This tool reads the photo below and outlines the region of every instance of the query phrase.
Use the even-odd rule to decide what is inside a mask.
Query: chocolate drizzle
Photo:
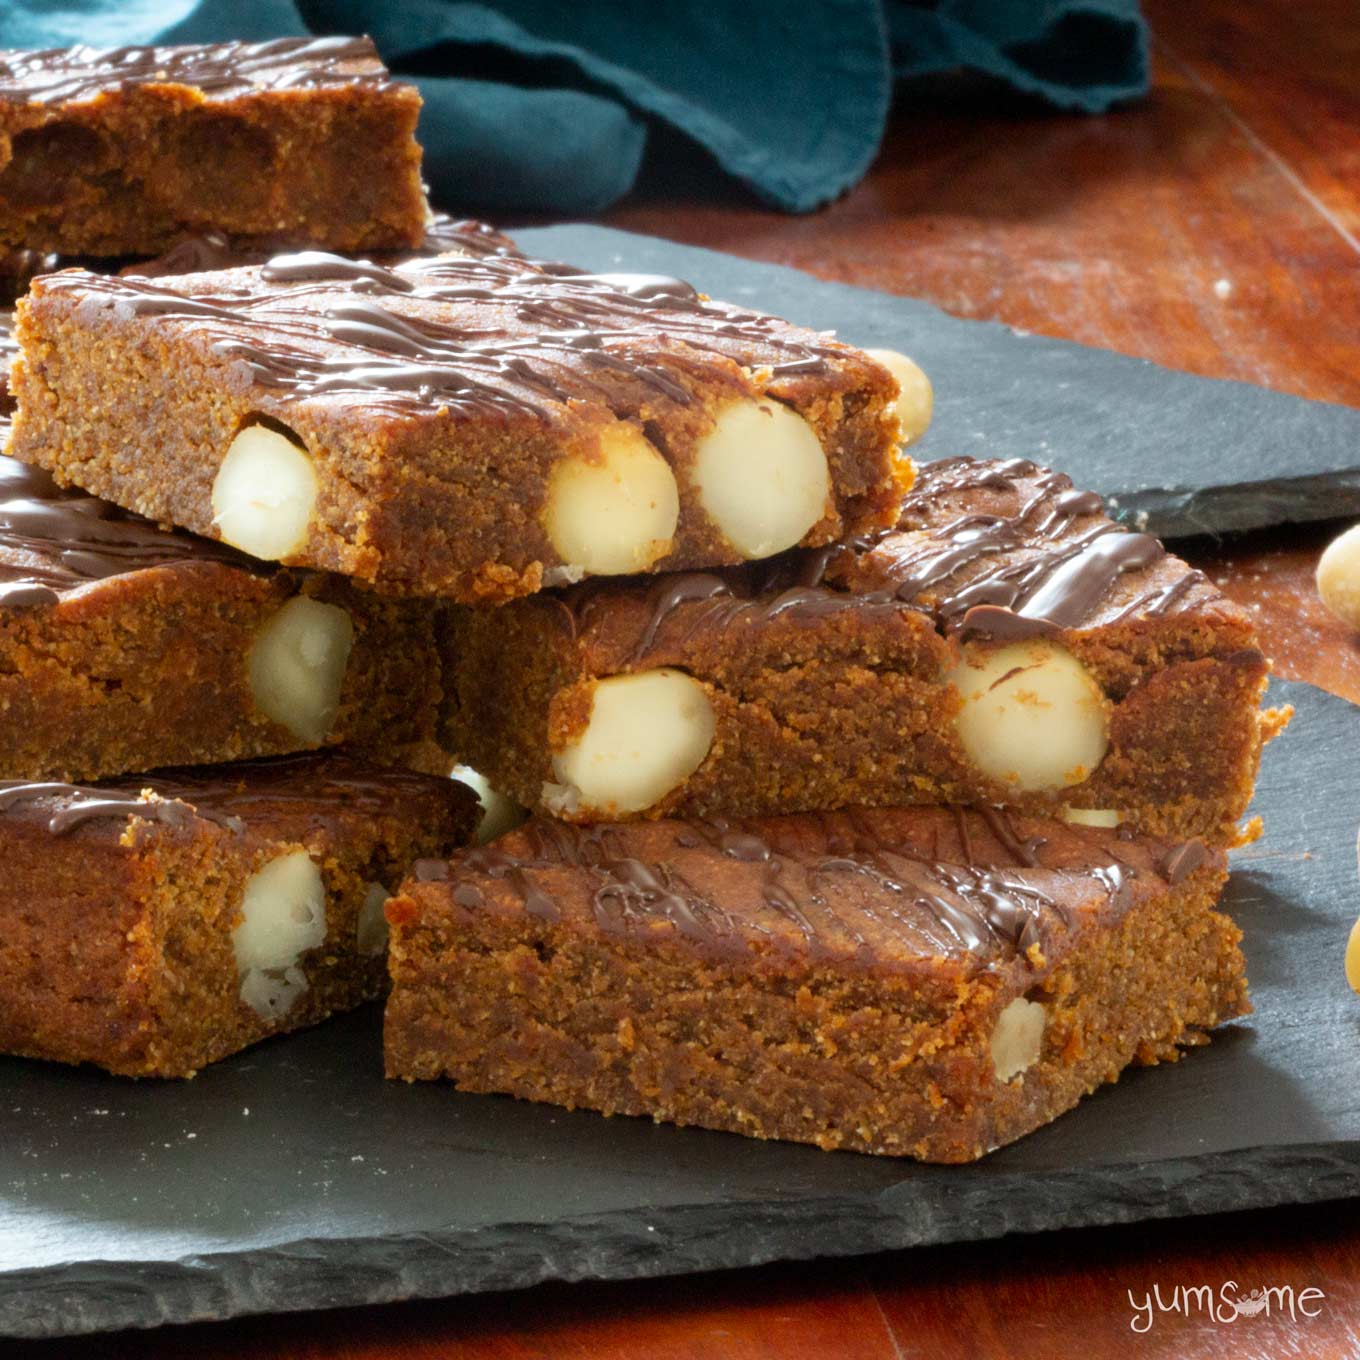
[[[674,573],[659,578],[648,593],[648,615],[628,658],[628,664],[637,665],[655,645],[659,631],[683,610],[687,627],[670,642],[681,649],[695,635],[706,630],[725,631],[742,621],[762,626],[788,614],[805,624],[849,610],[886,608],[894,611],[900,607],[896,601],[881,594],[856,595],[815,584],[798,583],[797,560],[784,560],[771,565],[757,564],[720,573]],[[597,609],[606,614],[611,590],[607,581],[585,583],[566,593],[567,610],[575,628],[588,627]]]
[[[91,583],[154,567],[217,563],[257,573],[271,569],[222,544],[177,531],[164,531],[148,520],[76,490],[59,488],[47,472],[0,456],[0,609],[55,604],[63,595]]]
[[[667,637],[670,646],[682,649],[697,633],[726,631],[741,622],[761,626],[786,616],[801,623],[812,623],[848,611],[885,610],[897,613],[903,606],[890,591],[850,591],[833,584],[827,566],[844,549],[837,546],[792,552],[777,557],[713,571],[666,573],[646,585],[646,611],[626,661],[635,666],[654,648],[661,633],[683,619],[683,629]],[[609,618],[621,593],[636,596],[640,584],[601,578],[587,581],[548,596],[561,611],[574,636]]]
[[[48,814],[47,827],[55,835],[65,834],[90,821],[102,819],[130,820],[134,818],[158,822],[173,827],[181,827],[190,823],[195,815],[193,807],[176,799],[144,798],[138,791],[97,788],[50,782],[0,781],[0,817],[21,808],[41,803]]]
[[[1022,459],[1004,461],[955,458],[922,465],[914,490],[905,498],[898,525],[871,538],[814,550],[797,550],[758,564],[664,577],[646,589],[646,612],[639,612],[625,664],[636,665],[664,638],[668,646],[681,649],[698,633],[729,627],[741,617],[766,623],[785,615],[810,623],[844,610],[913,610],[927,615],[945,636],[981,635],[1008,640],[1078,628],[1103,614],[1110,623],[1171,613],[1205,580],[1201,572],[1185,569],[1170,579],[1156,571],[1167,555],[1149,535],[1130,532],[1104,517],[1098,495],[1075,490],[1067,477]],[[577,634],[611,617],[621,597],[637,598],[639,583],[596,580],[570,587],[558,596]],[[1111,614],[1109,601],[1121,578],[1138,572],[1152,575],[1148,583]],[[968,505],[980,493],[989,493],[1003,508],[981,513]]]
[[[511,238],[486,223],[473,219],[456,219],[447,214],[436,212],[431,217],[419,255],[434,255],[450,252],[460,252],[477,256],[523,257]]]
[[[376,816],[392,806],[394,796],[445,788],[446,782],[402,769],[372,766],[336,753],[305,753],[220,766],[166,770],[105,780],[91,786],[46,781],[0,781],[0,819],[36,809],[46,814],[48,831],[63,835],[91,821],[144,819],[175,828],[188,825],[196,816],[237,833],[244,830],[251,813],[285,804],[314,807],[323,815],[346,809]]]
[[[282,238],[272,249],[236,246],[225,233],[214,229],[185,236],[160,255],[120,269],[119,275],[152,279],[261,265],[294,243]],[[388,267],[406,261],[453,252],[479,257],[522,257],[511,239],[484,223],[470,219],[455,219],[446,214],[435,213],[419,249],[376,253],[372,258]],[[29,275],[57,268],[56,257],[47,257],[54,262],[45,269],[31,269]]]
[[[388,84],[388,77],[369,38],[342,36],[184,46],[97,48],[88,47],[0,53],[0,97],[10,102],[50,105],[91,99],[105,93],[149,85],[178,84],[212,95],[232,95],[258,90],[314,89],[364,83],[372,85]]]
[[[894,835],[894,813],[850,812],[747,821],[718,818],[637,826],[577,826],[537,819],[496,844],[469,852],[452,863],[426,861],[417,867],[417,879],[449,881],[454,902],[469,911],[486,908],[485,883],[505,882],[531,917],[559,921],[564,907],[554,891],[555,875],[586,873],[592,919],[607,934],[634,933],[668,925],[685,938],[716,948],[761,938],[776,944],[782,933],[773,921],[789,924],[813,957],[840,952],[872,953],[876,941],[895,939],[931,952],[966,953],[986,960],[1025,955],[1055,932],[1075,926],[1064,885],[1096,884],[1110,911],[1127,910],[1139,870],[1126,854],[1115,857],[1098,834],[1065,828],[1066,852],[1046,861],[1047,839],[1028,818],[1023,833],[1004,809],[915,810],[907,830]],[[1145,860],[1149,870],[1175,885],[1209,854],[1197,842]],[[718,871],[705,857],[759,867],[755,877],[725,876],[726,906],[694,881],[712,882]],[[940,827],[955,826],[951,855],[939,855]],[[910,832],[934,825],[934,853]],[[769,917],[745,905],[754,883]],[[975,851],[980,837],[989,837],[986,855]],[[639,843],[652,847],[641,858]]]
[[[1032,869],[1041,865],[1039,854],[1045,844],[1045,838],[1037,834],[1023,839],[1015,828],[1013,820],[1005,807],[981,806],[976,810],[997,839],[1018,864]]]
[[[557,901],[536,882],[539,873],[560,866],[594,869],[600,880],[594,890],[593,905],[600,927],[614,934],[633,929],[649,918],[669,922],[683,934],[698,939],[731,934],[737,924],[731,916],[699,894],[668,864],[649,865],[625,853],[617,830],[604,825],[590,828],[539,820],[522,828],[531,845],[528,854],[510,855],[494,844],[468,852],[458,864],[453,900],[465,908],[482,908],[486,902],[473,880],[478,877],[507,881],[523,902],[526,912],[536,918],[555,922],[561,915]],[[447,878],[450,865],[439,861],[420,861],[415,867],[416,878],[426,881]]]
[[[708,374],[730,384],[733,343],[773,353],[775,373],[788,363],[803,371],[841,352],[834,344],[770,318],[706,300],[682,281],[643,275],[593,275],[505,255],[443,255],[389,266],[309,251],[275,257],[259,268],[195,277],[190,291],[139,275],[109,278],[77,270],[46,277],[44,293],[78,293],[83,313],[169,321],[207,339],[214,353],[236,362],[260,386],[295,399],[326,397],[406,416],[445,408],[467,414],[547,412],[584,396],[610,397],[604,374],[622,374],[681,404],[691,401],[691,382]]]
[[[123,275],[149,278],[210,272],[254,263],[265,257],[257,253],[237,250],[227,235],[219,230],[211,229],[183,237],[160,255],[127,267],[119,272]]]
[[[191,803],[202,815],[244,818],[255,808],[290,804],[334,810],[344,807],[373,817],[392,807],[394,796],[428,794],[432,789],[471,802],[474,797],[452,782],[395,766],[378,766],[336,751],[320,751],[270,757],[218,766],[169,768],[148,776],[135,775],[102,782],[100,787],[151,784],[160,795]]]
[[[915,488],[905,500],[898,528],[863,546],[904,602],[931,595],[931,610],[948,634],[982,633],[1002,641],[1080,627],[1098,610],[1122,575],[1154,566],[1166,553],[1155,537],[1126,530],[1103,516],[1102,501],[1093,493],[1074,490],[1069,478],[1022,459],[995,462],[958,458],[924,465]],[[945,498],[983,488],[1015,491],[1019,502],[1011,513],[963,513],[937,525],[938,507]],[[1203,575],[1193,573],[1128,604],[1124,615],[1160,613],[1169,609]]]
[[[1159,871],[1172,886],[1178,884],[1188,877],[1204,863],[1208,856],[1205,846],[1200,841],[1192,841],[1177,846],[1168,851],[1159,865]]]

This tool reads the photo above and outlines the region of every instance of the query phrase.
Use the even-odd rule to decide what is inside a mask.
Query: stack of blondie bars
[[[930,384],[911,362],[711,299],[684,282],[528,259],[488,227],[428,218],[418,179],[414,92],[390,80],[364,39],[320,39],[219,47],[0,55],[0,236],[36,274],[18,302],[0,540],[0,846],[14,882],[0,956],[0,1049],[146,1075],[182,1075],[258,1039],[385,992],[388,1075],[862,1151],[966,1162],[1045,1123],[1131,1064],[1166,1060],[1248,1006],[1237,929],[1217,906],[1265,741],[1282,719],[1259,708],[1267,670],[1249,618],[1155,540],[1107,519],[1099,497],[1029,460],[944,459],[915,467],[905,451],[929,422]],[[456,759],[500,796],[473,847],[474,797],[447,774]],[[49,253],[139,258],[55,269]]]

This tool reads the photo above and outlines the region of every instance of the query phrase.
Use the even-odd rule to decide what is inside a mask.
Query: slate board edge
[[[1126,493],[1107,506],[1112,517],[1137,529],[1147,528],[1163,539],[1211,536],[1347,517],[1360,513],[1360,467],[1350,471],[1192,489],[1170,488],[1154,493],[1140,492]],[[1264,503],[1276,506],[1270,513],[1261,510]]]
[[[1110,509],[1112,517],[1165,539],[1261,529],[1291,523],[1306,523],[1360,514],[1360,468],[1252,482],[1230,482],[1198,487],[1169,486],[1153,491],[1120,495]],[[586,230],[610,238],[632,238],[740,264],[775,281],[782,275],[793,275],[812,284],[877,299],[891,298],[918,306],[955,324],[985,329],[1027,340],[1114,356],[1123,361],[1227,389],[1267,392],[1303,404],[1354,412],[1344,403],[1328,402],[1241,380],[1205,376],[1108,348],[1024,330],[1003,322],[958,316],[928,300],[908,294],[896,294],[822,278],[798,267],[753,260],[727,252],[586,222],[566,222],[515,233],[532,256],[535,236],[562,230]],[[1271,512],[1251,508],[1257,503],[1275,503]],[[790,317],[803,324],[816,326],[816,318]],[[1151,517],[1143,524],[1139,514],[1152,505]],[[1166,503],[1181,498],[1183,503],[1173,508]]]
[[[994,1238],[1006,1235],[1313,1203],[1360,1196],[1360,1143],[1321,1143],[1257,1148],[1129,1166],[986,1178],[970,1176],[969,1168],[942,1168],[928,1194],[900,1185],[866,1196],[834,1197],[775,1205],[765,1202],[672,1207],[646,1215],[632,1209],[544,1224],[507,1224],[457,1232],[336,1239],[304,1239],[257,1251],[198,1255],[171,1262],[83,1262],[0,1276],[0,1338],[50,1338],[264,1314],[378,1304],[523,1288],[549,1281],[638,1279]],[[1091,1181],[1104,1182],[1104,1195],[1091,1196]],[[763,1220],[753,1245],[752,1217]]]
[[[915,304],[959,324],[1010,334],[1017,337],[1112,355],[1129,362],[1221,386],[1271,392],[1303,402],[1350,411],[1357,409],[1347,405],[1310,398],[1238,379],[1213,377],[1175,368],[1141,356],[1129,355],[1111,348],[1025,330],[1007,323],[988,319],[957,316],[927,299],[910,294],[899,294],[823,278],[799,267],[754,259],[728,252],[671,240],[665,237],[607,227],[586,220],[555,224],[514,233],[517,239],[560,230],[589,230],[593,233],[657,243],[731,262],[777,277],[782,274],[793,274],[811,283],[875,299],[891,298]],[[789,319],[803,325],[815,325],[812,321],[795,317]]]

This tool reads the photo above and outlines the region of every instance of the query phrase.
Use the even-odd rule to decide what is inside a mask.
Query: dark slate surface
[[[1347,1196],[1360,1194],[1360,1002],[1343,981],[1342,950],[1357,910],[1355,757],[1360,715],[1350,704],[1303,685],[1276,683],[1273,698],[1298,706],[1293,728],[1267,751],[1256,807],[1267,819],[1266,839],[1239,854],[1227,902],[1244,927],[1257,1012],[1175,1066],[1133,1072],[1048,1128],[970,1168],[938,1168],[576,1113],[380,1079],[378,1014],[372,1010],[301,1036],[276,1040],[183,1083],[127,1083],[89,1071],[0,1059],[0,1335],[46,1335],[512,1287],[544,1280],[641,1276]]]
[[[604,228],[574,225],[516,232],[525,251],[592,269],[666,273],[688,278],[713,296],[770,310],[803,324],[836,331],[848,343],[895,348],[912,355],[932,378],[936,395],[935,424],[915,451],[923,458],[961,454],[1035,457],[1109,497],[1116,515],[1166,538],[1360,514],[1360,410],[1302,399],[1250,385],[1200,378],[1070,342],[1020,333],[1002,324],[956,319],[923,302],[816,280],[798,271]]]

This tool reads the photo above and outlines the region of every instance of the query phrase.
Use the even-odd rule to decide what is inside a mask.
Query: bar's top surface
[[[338,36],[203,45],[96,48],[81,45],[62,49],[0,51],[0,101],[22,104],[57,105],[91,100],[105,94],[154,85],[177,85],[195,88],[210,97],[230,98],[257,91],[305,90],[359,85],[386,85],[391,81],[368,37]]]
[[[561,419],[575,402],[607,403],[617,379],[633,381],[653,399],[690,406],[700,390],[741,390],[743,369],[767,371],[773,383],[815,383],[840,392],[864,383],[887,391],[892,379],[875,361],[834,339],[757,312],[710,300],[679,279],[635,274],[589,275],[562,265],[504,255],[443,255],[390,265],[309,251],[274,257],[262,265],[153,279],[70,270],[38,278],[23,305],[74,304],[80,325],[150,324],[170,340],[229,365],[233,378],[289,401],[321,401],[357,406],[372,415],[398,418],[440,414],[501,420],[514,415]]]
[[[178,828],[202,819],[239,832],[258,819],[265,824],[283,808],[295,814],[313,812],[323,821],[348,811],[370,816],[407,810],[410,802],[435,796],[465,805],[469,817],[476,797],[460,783],[395,767],[379,766],[335,752],[315,752],[216,766],[185,768],[122,776],[85,785],[46,781],[0,781],[0,835],[7,824],[43,825],[55,836],[97,823],[115,840],[133,818]]]
[[[1131,908],[1176,886],[1205,863],[1224,871],[1225,856],[1196,842],[1181,844],[1013,814],[996,809],[920,808],[869,809],[744,820],[720,819],[575,826],[537,818],[491,844],[446,861],[421,861],[415,868],[416,883],[439,883],[456,909],[524,912],[543,921],[613,936],[672,936],[713,955],[737,957],[773,948],[799,956],[853,959],[864,965],[932,966],[945,959],[968,965],[1002,966],[1040,951],[1051,960],[1083,927],[1118,920]]]
[[[1092,627],[1195,610],[1224,598],[1204,575],[1166,552],[1158,540],[1110,521],[1097,494],[1076,490],[1068,477],[1024,459],[988,460],[950,458],[918,465],[916,482],[903,503],[897,527],[851,544],[791,552],[769,562],[675,575],[658,580],[593,580],[525,605],[552,609],[579,636],[591,636],[633,663],[703,632],[728,630],[737,620],[765,622],[780,618],[811,621],[844,611],[900,610],[904,605],[928,614],[941,632],[1011,638]]]
[[[282,241],[273,249],[238,246],[222,231],[210,230],[188,235],[160,255],[125,266],[118,272],[122,275],[149,278],[212,272],[264,263],[288,245]],[[478,256],[519,256],[520,252],[511,239],[488,224],[474,219],[457,219],[448,214],[435,212],[430,218],[421,247],[373,256],[384,264],[448,253],[460,253]],[[50,272],[61,266],[53,256],[45,270],[30,269],[29,273]]]

